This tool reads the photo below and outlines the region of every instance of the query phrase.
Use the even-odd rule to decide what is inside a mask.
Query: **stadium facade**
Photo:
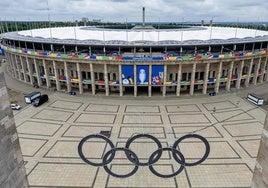
[[[147,25],[142,25],[129,29],[109,29],[94,27],[70,27],[38,29],[5,33],[2,38],[2,48],[5,52],[6,58],[13,76],[17,79],[31,84],[68,92],[75,90],[82,93],[95,95],[101,93],[107,96],[112,95],[131,95],[135,96],[144,95],[150,96],[157,95],[171,95],[178,96],[182,94],[193,95],[199,93],[206,94],[210,92],[218,93],[222,91],[229,91],[233,88],[237,89],[268,81],[267,69],[268,45],[268,32],[259,30],[225,27],[199,26],[176,29],[157,29]]]

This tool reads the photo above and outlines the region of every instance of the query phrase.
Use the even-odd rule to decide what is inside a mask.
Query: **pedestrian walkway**
[[[20,111],[14,113],[22,151],[29,179],[30,187],[89,187],[100,188],[129,187],[133,188],[148,187],[174,188],[179,187],[250,187],[265,116],[265,111],[253,105],[234,94],[228,94],[211,97],[201,97],[158,100],[154,98],[140,99],[128,98],[133,100],[99,97],[84,97],[74,96],[58,93],[50,93],[49,102],[39,107],[27,106]],[[128,178],[116,178],[107,174],[102,167],[96,167],[85,164],[80,158],[77,151],[78,144],[82,138],[90,134],[98,133],[102,131],[111,131],[110,139],[118,147],[123,147],[129,138],[138,133],[148,133],[159,139],[163,147],[171,146],[177,138],[189,133],[195,133],[206,137],[209,142],[211,149],[208,159],[198,166],[187,167],[178,175],[174,178],[163,179],[152,174],[147,167],[140,167],[135,175]],[[83,149],[89,159],[100,163],[104,154],[109,150],[109,146],[102,140],[93,140],[86,143]],[[204,145],[197,140],[191,139],[180,144],[180,149],[188,162],[198,160],[204,152]],[[142,162],[146,162],[151,154],[158,148],[150,139],[141,139],[134,142],[131,148],[138,156]],[[164,151],[160,161],[153,165],[160,173],[169,174],[177,170],[179,166],[169,153]],[[128,173],[134,168],[124,154],[119,152],[109,167],[116,173]]]

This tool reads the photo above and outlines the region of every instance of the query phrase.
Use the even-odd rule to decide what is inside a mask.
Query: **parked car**
[[[20,110],[21,108],[21,106],[17,104],[11,104],[11,109],[14,110]]]
[[[33,106],[37,107],[48,101],[49,97],[48,99],[48,95],[44,94],[45,95],[41,95],[41,96],[37,98],[32,102]]]

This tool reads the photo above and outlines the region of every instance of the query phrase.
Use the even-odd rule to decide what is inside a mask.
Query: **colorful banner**
[[[137,68],[137,84],[140,85],[148,85],[148,78],[150,77],[149,72],[149,66],[147,65],[138,65]]]
[[[122,65],[122,81],[123,85],[133,85],[134,83],[134,70],[133,65]]]
[[[163,85],[163,78],[164,66],[162,65],[153,65],[152,68],[152,85]]]

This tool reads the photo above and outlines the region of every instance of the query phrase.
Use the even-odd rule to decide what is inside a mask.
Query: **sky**
[[[84,17],[90,20],[97,19],[110,22],[142,22],[142,7],[145,7],[146,11],[146,22],[199,22],[203,20],[208,23],[211,19],[215,22],[268,22],[268,5],[267,0],[0,0],[0,20],[19,21],[71,21],[80,20]]]

